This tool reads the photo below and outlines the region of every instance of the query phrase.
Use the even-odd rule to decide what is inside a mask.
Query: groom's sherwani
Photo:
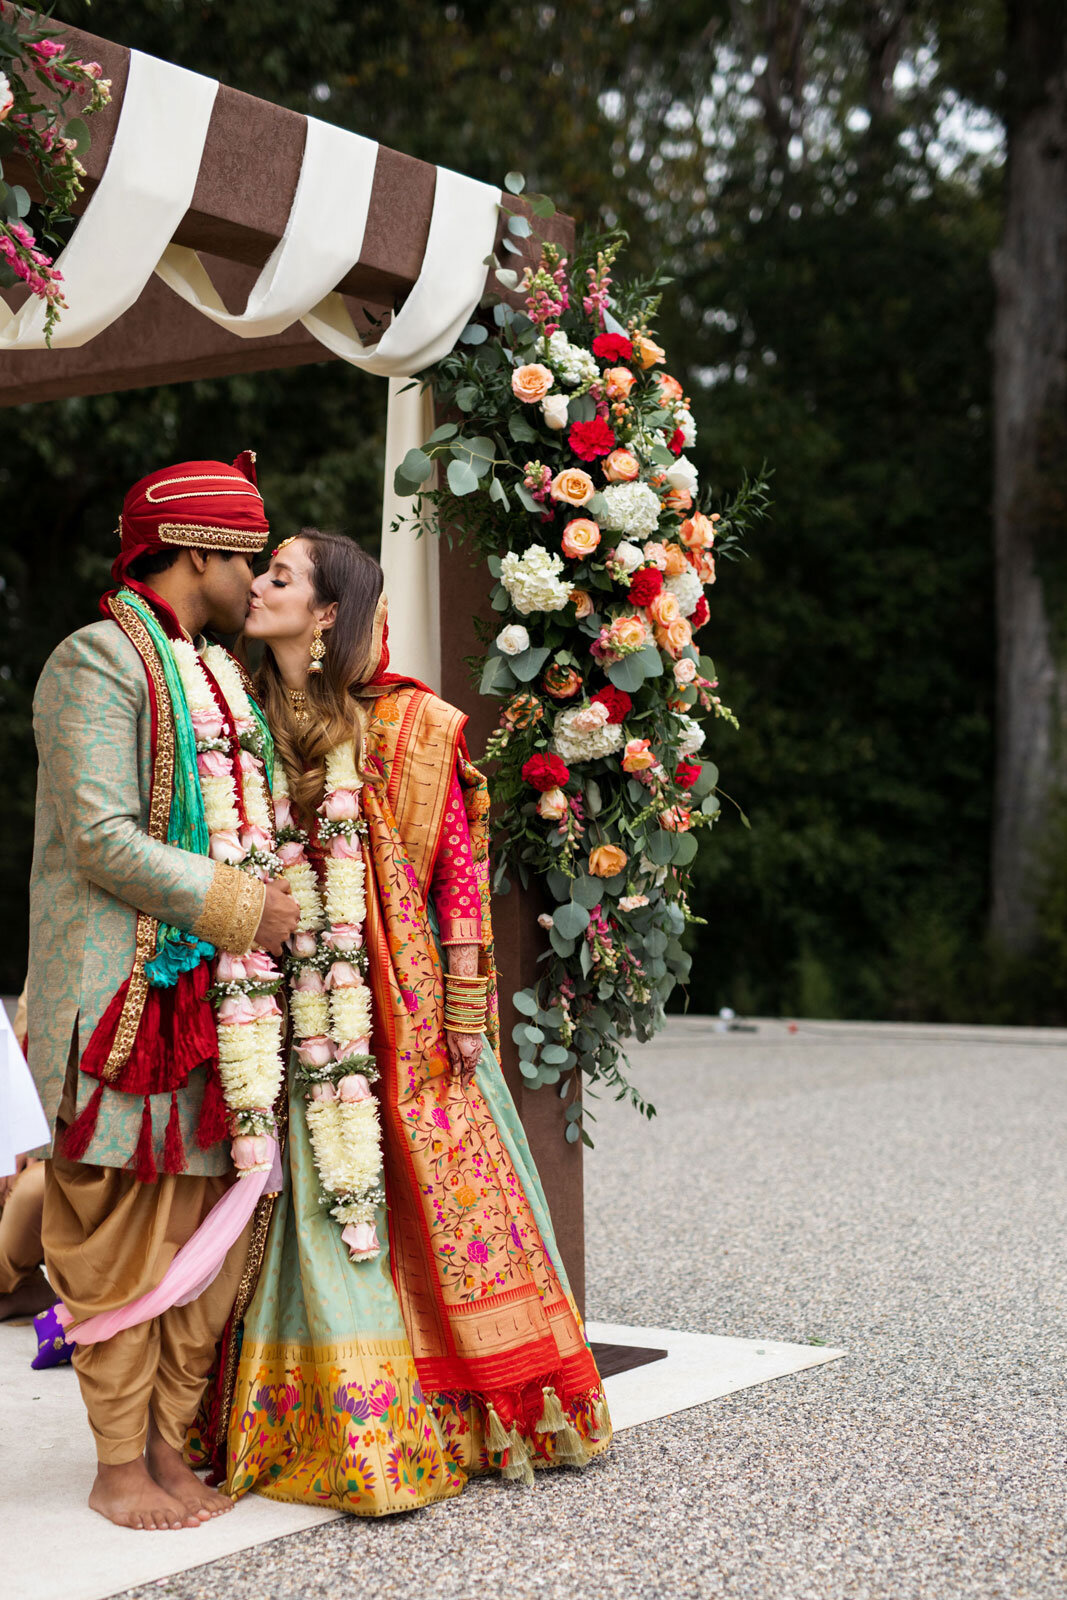
[[[34,699],[34,723],[39,759],[28,984],[28,1059],[56,1137],[46,1175],[42,1238],[49,1277],[76,1322],[129,1305],[158,1284],[174,1256],[232,1181],[225,1117],[205,1115],[213,1093],[220,1107],[215,1022],[207,997],[210,947],[241,954],[252,945],[264,904],[264,886],[254,876],[168,841],[178,746],[160,647],[181,633],[178,619],[150,587],[130,582],[128,567],[142,555],[177,545],[217,552],[259,550],[268,531],[250,459],[230,465],[212,462],[186,463],[146,477],[126,495],[114,577],[138,592],[144,615],[119,595],[108,600],[110,617],[64,639],[45,665]],[[247,1230],[201,1296],[99,1343],[75,1346],[74,1363],[101,1462],[131,1462],[144,1451],[150,1411],[165,1440],[180,1449],[197,1410],[247,1256]],[[149,984],[164,926],[186,941],[190,959],[175,981]]]

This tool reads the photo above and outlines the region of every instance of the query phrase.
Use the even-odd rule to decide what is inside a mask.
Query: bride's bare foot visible
[[[0,1322],[15,1317],[34,1316],[57,1302],[59,1297],[43,1274],[39,1270],[9,1293],[0,1294]]]
[[[169,1495],[179,1502],[188,1515],[202,1522],[233,1510],[234,1501],[203,1483],[184,1461],[181,1452],[165,1441],[151,1418],[146,1455],[148,1471],[157,1484]]]
[[[98,1471],[89,1498],[89,1506],[117,1525],[140,1530],[169,1530],[200,1526],[200,1519],[190,1513],[178,1498],[165,1491],[150,1474],[143,1456],[130,1462],[114,1465],[98,1464]]]

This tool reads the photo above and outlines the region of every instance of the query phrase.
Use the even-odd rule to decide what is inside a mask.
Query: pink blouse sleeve
[[[475,875],[469,827],[458,777],[453,773],[446,808],[441,841],[431,881],[431,894],[438,921],[441,941],[444,945],[478,944],[481,937],[480,897]]]

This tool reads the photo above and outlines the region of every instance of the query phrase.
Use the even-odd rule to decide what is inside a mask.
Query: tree
[[[1050,0],[1015,0],[1010,4],[1006,101],[1008,152],[1004,233],[995,257],[997,296],[995,335],[995,517],[998,652],[997,679],[998,762],[993,850],[992,932],[1000,945],[1013,956],[1029,953],[1038,938],[1041,904],[1055,888],[1047,878],[1067,876],[1067,858],[1056,849],[1067,792],[1067,552],[1064,547],[1064,516],[1067,503],[1067,203],[1067,31],[1061,6]]]

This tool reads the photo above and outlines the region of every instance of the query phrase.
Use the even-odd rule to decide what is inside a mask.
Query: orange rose
[[[613,400],[624,400],[629,394],[636,380],[634,374],[624,367],[618,367],[605,370],[603,376],[608,397]]]
[[[665,350],[649,337],[644,335],[638,335],[632,340],[636,359],[641,368],[646,369],[665,360]]]
[[[657,644],[674,659],[678,659],[686,647],[692,643],[692,628],[687,618],[678,617],[668,625],[655,630]]]
[[[666,564],[664,571],[666,576],[677,576],[684,572],[689,564],[681,546],[673,542],[667,542],[664,547],[666,554]]]
[[[581,689],[583,682],[581,675],[574,668],[566,667],[553,663],[545,672],[543,681],[546,692],[555,699],[567,699],[572,697]]]
[[[716,582],[716,568],[714,559],[709,552],[703,550],[696,553],[693,564],[702,584],[711,585]]]
[[[691,830],[691,812],[687,807],[675,806],[661,813],[658,819],[660,827],[667,831],[685,832]]]
[[[580,620],[592,614],[594,607],[592,599],[588,592],[576,587],[570,594],[570,601],[575,605],[576,618]]]
[[[612,483],[634,481],[640,474],[640,464],[637,459],[629,450],[617,448],[604,458],[602,465],[605,477]]]
[[[628,855],[617,845],[601,845],[591,851],[588,862],[588,868],[590,875],[606,878],[613,877],[624,870],[628,862]]]
[[[682,615],[677,597],[668,590],[663,590],[649,603],[648,610],[654,622],[661,627],[666,628]]]
[[[576,506],[583,506],[590,501],[595,493],[595,486],[590,476],[583,469],[569,468],[558,473],[551,483],[551,493],[554,499]]]
[[[687,490],[672,487],[664,497],[663,504],[666,509],[677,512],[690,510],[693,505],[693,495]]]
[[[552,372],[543,364],[535,363],[516,368],[512,376],[512,390],[516,397],[524,403],[540,402],[552,387],[554,380]]]
[[[714,540],[715,532],[712,519],[699,512],[682,522],[677,536],[688,549],[695,550],[710,547]]]
[[[625,746],[622,758],[622,767],[626,772],[631,773],[646,771],[656,764],[656,757],[652,751],[650,741],[646,739],[631,739]]]
[[[668,373],[655,375],[655,380],[659,387],[661,399],[665,401],[679,401],[683,399],[683,390],[680,382]]]
[[[599,544],[601,539],[600,529],[596,522],[587,518],[577,518],[569,522],[565,527],[562,538],[562,549],[564,554],[573,559],[582,559],[592,554]]]
[[[624,651],[637,650],[648,642],[648,631],[644,620],[635,614],[614,619],[610,626],[609,637],[611,643],[618,646]]]

